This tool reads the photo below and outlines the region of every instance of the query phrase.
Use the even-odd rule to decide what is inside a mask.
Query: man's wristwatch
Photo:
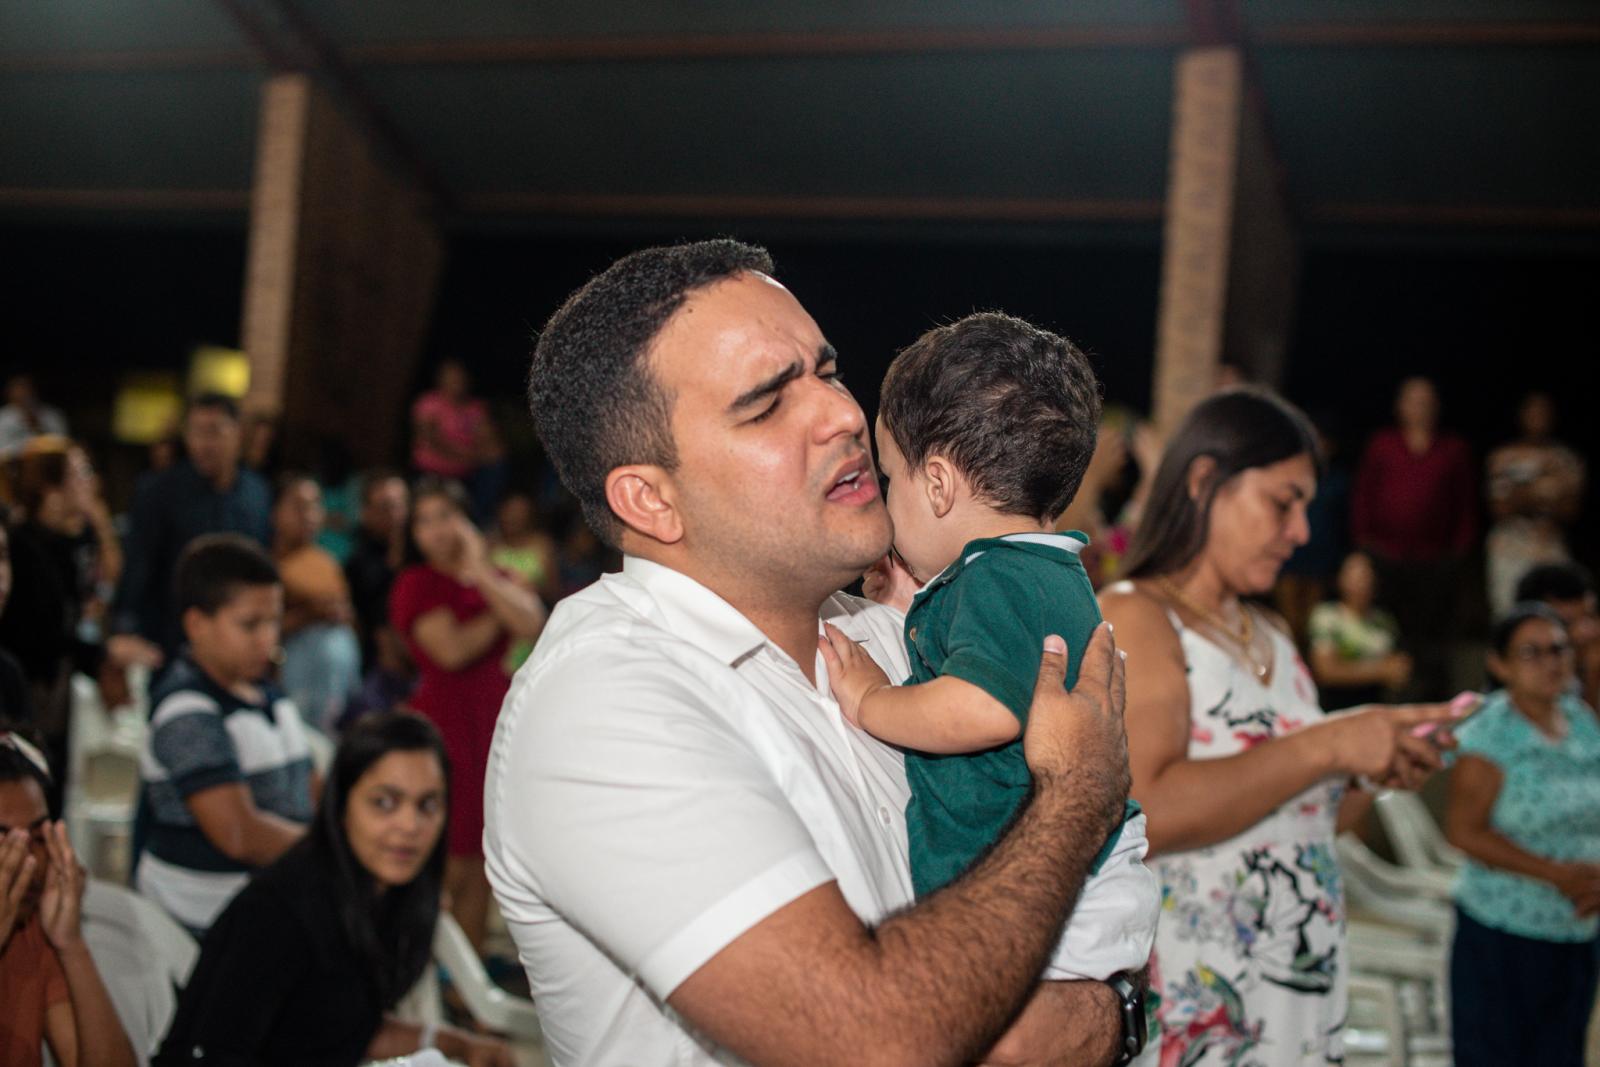
[[[1117,1067],[1128,1064],[1144,1050],[1148,1034],[1145,1006],[1146,989],[1141,975],[1120,972],[1105,981],[1117,995],[1121,1027],[1120,1055],[1111,1062]]]

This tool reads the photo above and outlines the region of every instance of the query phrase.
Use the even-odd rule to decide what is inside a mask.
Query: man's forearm
[[[1109,828],[1091,797],[1118,790],[1119,783],[1081,781],[1082,770],[1072,778],[1041,783],[1008,832],[966,874],[909,910],[884,922],[876,931],[878,994],[900,1007],[884,1013],[904,1032],[893,1037],[927,1051],[923,1063],[972,1063],[1005,1029],[1031,995]]]

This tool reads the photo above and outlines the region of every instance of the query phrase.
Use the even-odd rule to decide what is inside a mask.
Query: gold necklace
[[[1241,625],[1237,630],[1228,624],[1221,614],[1200,604],[1186,594],[1166,576],[1162,576],[1156,580],[1170,598],[1202,618],[1239,646],[1244,658],[1258,679],[1264,679],[1271,665],[1257,662],[1252,645],[1255,632],[1252,614],[1240,604]]]

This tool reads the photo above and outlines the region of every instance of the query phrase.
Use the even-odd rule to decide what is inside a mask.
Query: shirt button
[[[892,825],[892,816],[890,810],[885,806],[880,806],[878,813],[882,825],[887,828]]]

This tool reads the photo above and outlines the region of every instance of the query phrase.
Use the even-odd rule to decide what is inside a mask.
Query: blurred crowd
[[[243,415],[232,398],[210,393],[190,397],[175,437],[152,446],[124,514],[113,514],[90,451],[24,374],[9,380],[0,424],[0,738],[16,755],[0,786],[31,789],[0,817],[33,836],[0,844],[0,892],[53,879],[0,918],[0,938],[44,908],[34,955],[55,952],[63,982],[47,994],[71,999],[79,1024],[104,1022],[104,991],[75,962],[74,861],[61,824],[76,677],[90,678],[107,710],[145,700],[150,714],[129,882],[198,939],[214,928],[232,933],[205,940],[207,972],[227,972],[226,952],[259,956],[259,929],[236,906],[270,917],[285,903],[242,894],[249,875],[294,853],[308,869],[360,871],[359,884],[406,888],[428,872],[473,946],[483,948],[490,893],[482,865],[483,787],[492,733],[512,675],[529,656],[553,605],[617,565],[548,476],[520,479],[487,406],[460,363],[446,362],[411,409],[409,466],[353,471],[343,448],[329,447],[316,471],[283,469],[273,420]],[[1443,428],[1435,383],[1413,377],[1396,392],[1393,422],[1348,456],[1336,420],[1316,419],[1324,463],[1307,517],[1310,539],[1285,561],[1273,595],[1328,708],[1445,697],[1486,686],[1485,661],[1501,684],[1539,685],[1517,672],[1541,660],[1515,641],[1570,645],[1572,664],[1560,691],[1594,708],[1600,695],[1600,626],[1593,580],[1567,544],[1586,494],[1585,462],[1559,439],[1554,399],[1533,391],[1516,408],[1517,434],[1477,463],[1464,439]],[[1097,589],[1120,580],[1166,446],[1150,423],[1110,408],[1080,491],[1058,526],[1089,533],[1083,560]],[[347,812],[374,775],[415,812],[409,842],[362,856],[359,830],[349,819],[305,833],[319,807]],[[418,975],[417,947],[380,948],[420,921],[396,911],[350,932],[386,979],[374,1018]],[[499,1062],[504,1048],[461,1038],[456,1054],[473,1062]],[[174,1040],[199,1042],[204,1019],[180,1009]],[[80,1062],[124,1062],[121,1047]],[[356,920],[319,912],[308,924]],[[353,890],[335,878],[328,900]],[[1490,618],[1522,621],[1491,632]]]

